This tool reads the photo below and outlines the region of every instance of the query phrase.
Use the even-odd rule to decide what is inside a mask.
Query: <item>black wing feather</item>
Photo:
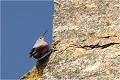
[[[35,48],[32,48],[29,54],[31,55],[29,56],[30,58],[36,53]]]

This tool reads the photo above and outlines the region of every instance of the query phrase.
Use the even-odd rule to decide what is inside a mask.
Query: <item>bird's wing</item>
[[[29,56],[30,58],[36,53],[35,48],[32,48],[29,54],[31,55]]]
[[[40,60],[52,53],[52,49],[49,50],[49,51],[40,58],[38,59]]]
[[[46,47],[43,46],[39,46],[41,47],[33,48],[32,48],[29,54],[31,55],[29,57],[31,58],[34,54],[35,56],[36,52],[40,51],[44,48]]]

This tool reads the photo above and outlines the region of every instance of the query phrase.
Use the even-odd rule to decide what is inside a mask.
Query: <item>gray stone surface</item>
[[[119,22],[120,16],[120,5],[119,0],[56,0],[54,1],[55,9],[53,23],[54,27],[53,28],[53,48],[54,50],[51,56],[47,66],[48,72],[45,74],[40,78],[38,79],[53,80],[120,80],[120,20]]]
[[[48,59],[43,60],[42,63],[48,62],[47,66],[42,65],[38,66],[40,70],[44,67],[45,69],[40,73],[36,67],[35,65],[28,73],[27,73],[20,79],[23,80],[37,80],[35,79],[42,80],[120,80],[120,5],[119,0],[55,0],[54,3],[55,8],[53,22],[54,27],[53,28],[53,52],[48,61]]]

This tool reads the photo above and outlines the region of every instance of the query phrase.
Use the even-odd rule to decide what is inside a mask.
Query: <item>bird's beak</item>
[[[48,29],[44,32],[43,37],[44,37],[46,33],[48,30]]]

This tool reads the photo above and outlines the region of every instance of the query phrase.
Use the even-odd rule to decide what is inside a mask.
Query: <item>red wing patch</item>
[[[45,47],[48,47],[48,44],[46,44]]]
[[[41,46],[37,49],[39,50],[43,50],[42,49],[48,48],[49,45],[47,44],[43,45],[45,46]]]

